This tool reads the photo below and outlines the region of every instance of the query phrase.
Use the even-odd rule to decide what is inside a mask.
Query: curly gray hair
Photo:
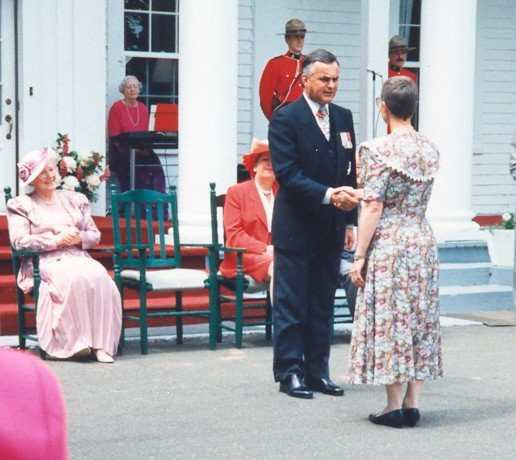
[[[136,81],[140,92],[142,89],[142,85],[141,83],[136,76],[132,75],[128,75],[123,78],[123,79],[119,85],[118,89],[120,93],[124,93],[125,88],[130,81]]]

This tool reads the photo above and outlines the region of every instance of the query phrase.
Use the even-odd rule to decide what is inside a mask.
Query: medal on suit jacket
[[[343,148],[348,149],[353,148],[351,136],[350,132],[346,132],[348,131],[344,132],[341,132],[339,133],[341,141]]]

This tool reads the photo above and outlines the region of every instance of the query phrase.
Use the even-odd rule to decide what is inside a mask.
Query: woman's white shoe
[[[102,349],[98,349],[100,350],[95,350],[95,355],[98,362],[105,363],[114,363],[114,359]]]

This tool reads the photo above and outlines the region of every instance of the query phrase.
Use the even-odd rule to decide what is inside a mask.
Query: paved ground
[[[148,356],[140,356],[136,343],[130,344],[128,351],[113,365],[103,365],[92,362],[48,362],[62,382],[69,415],[69,442],[72,459],[279,459],[302,458],[340,459],[344,458],[371,459],[411,458],[428,459],[516,459],[516,327],[468,326],[443,328],[446,378],[427,384],[421,409],[423,417],[420,428],[399,430],[374,426],[366,420],[367,413],[383,407],[384,397],[383,387],[347,386],[345,398],[335,398],[319,395],[312,401],[295,400],[279,393],[271,378],[271,349],[260,336],[247,337],[244,350],[232,349],[229,339],[218,351],[208,351],[205,339],[191,339],[181,347],[165,342],[156,343]],[[340,333],[332,352],[332,376],[338,382],[343,381],[349,348],[348,337]]]

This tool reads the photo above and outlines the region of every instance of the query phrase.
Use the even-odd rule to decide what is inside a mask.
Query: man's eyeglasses
[[[375,100],[376,107],[379,108],[381,104],[382,100],[382,98],[380,97],[376,97]]]

